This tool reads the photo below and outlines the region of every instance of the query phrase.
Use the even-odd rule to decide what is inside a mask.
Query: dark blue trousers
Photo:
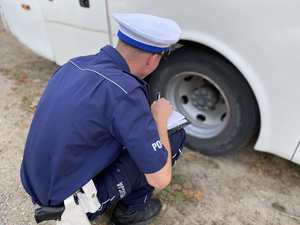
[[[145,177],[143,173],[141,173],[136,165],[127,152],[128,151],[124,151],[116,160],[115,162],[102,172],[93,179],[98,192],[98,198],[101,204],[101,208],[95,213],[89,215],[90,219],[93,219],[97,216],[102,214],[114,204],[114,203],[119,202],[123,205],[129,208],[134,208],[143,207],[147,200],[151,198],[154,188],[148,184]],[[185,131],[182,129],[172,134],[169,135],[170,143],[172,151],[172,164],[174,165],[180,154],[182,150],[185,139]]]

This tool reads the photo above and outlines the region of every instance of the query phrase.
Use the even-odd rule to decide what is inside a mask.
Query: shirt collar
[[[116,65],[123,71],[130,73],[130,71],[129,67],[127,63],[120,53],[113,47],[111,45],[107,45],[100,50],[102,51],[109,56]]]

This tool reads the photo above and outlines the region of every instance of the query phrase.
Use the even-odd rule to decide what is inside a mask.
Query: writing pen
[[[157,92],[156,96],[156,100],[158,100],[162,97],[161,96],[160,92]]]

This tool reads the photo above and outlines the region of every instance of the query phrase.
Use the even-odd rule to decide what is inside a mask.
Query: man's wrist
[[[156,121],[157,128],[160,130],[167,130],[167,121]]]

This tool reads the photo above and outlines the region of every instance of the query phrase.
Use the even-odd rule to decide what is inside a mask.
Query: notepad
[[[176,130],[182,128],[190,123],[185,117],[185,116],[180,113],[176,111],[173,111],[168,120],[168,130],[171,131],[169,130],[174,130],[174,129]]]

